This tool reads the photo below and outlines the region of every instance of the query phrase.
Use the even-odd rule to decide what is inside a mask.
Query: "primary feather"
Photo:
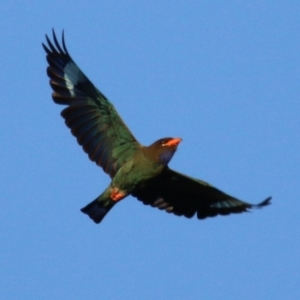
[[[47,73],[50,78],[50,84],[54,92],[52,96],[55,103],[68,106],[60,113],[65,120],[66,125],[70,128],[72,133],[88,155],[90,159],[103,168],[104,171],[113,177],[121,166],[127,161],[140,146],[134,137],[120,117],[114,107],[110,102],[91,82],[80,69],[70,56],[66,47],[63,34],[62,39],[62,46],[58,43],[54,30],[53,35],[54,45],[50,40],[46,34],[47,45],[42,44],[47,54],[47,60],[49,64],[47,69]]]

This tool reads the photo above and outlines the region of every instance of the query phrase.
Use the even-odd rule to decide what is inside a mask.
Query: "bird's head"
[[[158,162],[162,164],[167,165],[176,151],[179,144],[182,140],[181,138],[174,138],[166,137],[168,138],[163,138],[158,140],[152,144],[148,147],[150,153]]]

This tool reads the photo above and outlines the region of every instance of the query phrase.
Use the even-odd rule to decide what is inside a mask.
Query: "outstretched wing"
[[[211,186],[206,182],[192,178],[176,172],[168,168],[166,168],[159,176],[150,182],[144,187],[133,192],[132,195],[137,198],[145,204],[161,209],[179,216],[183,216],[190,218],[197,214],[198,219],[203,219],[207,217],[213,217],[217,215],[227,215],[233,213],[239,213],[244,212],[253,207],[262,207],[270,204],[271,197],[256,205],[253,205],[234,198]]]
[[[78,142],[89,156],[90,159],[103,168],[104,171],[113,177],[122,164],[128,160],[140,146],[140,145],[129,130],[118,114],[114,107],[109,101],[92,83],[84,74],[72,59],[67,50],[64,39],[64,33],[62,36],[62,47],[58,42],[53,29],[53,44],[46,34],[47,45],[42,44],[47,54],[47,60],[49,64],[47,71],[53,91],[52,97],[55,103],[68,106],[61,113],[67,126],[71,129],[72,134],[76,137]]]

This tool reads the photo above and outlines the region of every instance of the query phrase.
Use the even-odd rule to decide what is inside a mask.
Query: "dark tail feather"
[[[86,206],[81,209],[82,212],[86,214],[96,223],[100,223],[105,216],[109,211],[115,204],[117,202],[106,200],[107,201],[102,201],[98,198],[101,198],[99,197],[97,198]]]

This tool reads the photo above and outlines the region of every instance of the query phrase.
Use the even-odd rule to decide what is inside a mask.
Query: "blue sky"
[[[167,299],[299,299],[300,243],[299,201],[300,105],[300,39],[299,1],[76,1],[53,1],[2,1],[0,6],[1,48],[1,146],[0,275],[0,299]],[[91,161],[77,144],[59,115],[62,107],[54,104],[45,70],[47,65],[41,44],[53,28],[59,33],[64,29],[68,49],[75,61],[101,91],[112,101],[124,120],[141,143],[148,145],[160,137],[171,136],[182,137],[183,141],[170,164],[172,168],[209,182],[225,192],[254,204],[271,195],[274,199],[271,206],[246,214],[212,218],[204,221],[180,218],[146,206],[130,197],[115,206],[100,225],[96,225],[78,210],[99,195],[109,183],[109,177]]]

